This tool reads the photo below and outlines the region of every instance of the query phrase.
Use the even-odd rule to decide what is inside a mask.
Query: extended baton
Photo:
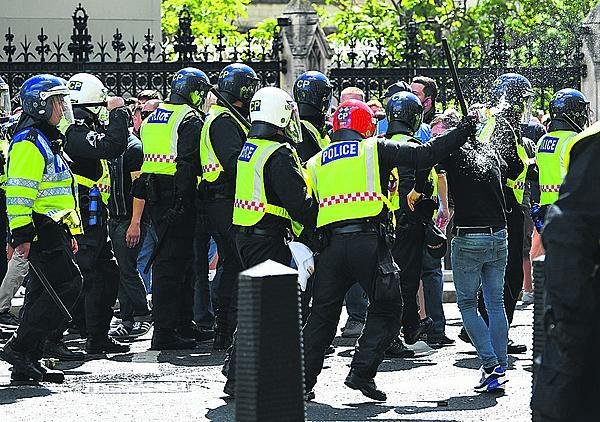
[[[241,113],[214,87],[211,87],[210,91],[216,96],[218,100],[222,102],[242,124],[248,129],[250,129],[251,125]]]
[[[442,44],[446,58],[447,63],[450,70],[455,88],[457,100],[458,100],[463,116],[465,116],[468,114],[468,110],[458,76],[456,67],[452,57],[448,42],[446,38],[442,38]]]
[[[144,275],[145,274],[149,274],[148,273],[159,252],[162,247],[162,245],[166,236],[166,234],[169,228],[169,224],[167,223],[164,228],[159,239],[158,238],[157,243],[148,261],[143,270]]]
[[[579,132],[581,132],[584,130],[566,114],[562,113],[561,118],[563,118],[575,129]]]
[[[102,102],[98,102],[78,103],[72,103],[72,107],[75,108],[97,107],[107,107],[108,103],[109,102],[106,101]]]
[[[67,320],[67,322],[71,322],[73,319],[69,311],[43,273],[35,267],[35,265],[29,260],[29,266],[33,271],[41,282],[44,287],[47,291],[50,296],[58,307],[64,316]]]

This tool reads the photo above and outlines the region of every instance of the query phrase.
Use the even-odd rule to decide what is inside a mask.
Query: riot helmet
[[[328,78],[323,73],[316,71],[308,71],[301,74],[295,81],[293,89],[293,96],[298,105],[299,112],[301,116],[324,116],[327,112],[330,106],[331,102],[333,87]]]
[[[583,93],[574,89],[567,88],[559,91],[554,94],[550,102],[549,110],[551,119],[554,120],[561,120],[570,125],[572,124],[565,116],[569,118],[582,129],[586,127],[589,123],[589,113],[590,115],[589,103]]]
[[[23,112],[35,120],[45,122],[53,126],[57,126],[62,120],[68,124],[74,123],[74,118],[71,103],[69,96],[70,92],[63,79],[49,74],[41,74],[32,77],[26,80],[21,87],[20,92],[20,96]],[[54,113],[59,109],[59,113]]]
[[[340,103],[333,116],[333,127],[334,133],[343,130],[350,130],[360,134],[363,139],[373,136],[375,132],[375,117],[371,108],[361,101],[352,99]]]
[[[250,131],[248,137],[270,136],[274,135],[281,130],[286,138],[294,143],[298,143],[302,141],[301,129],[297,106],[289,94],[279,88],[273,87],[266,87],[258,90],[254,95],[250,103],[250,119],[252,126]]]
[[[499,111],[513,119],[515,123],[528,123],[530,118],[531,110],[534,94],[530,81],[525,77],[516,73],[508,73],[500,76],[494,81],[492,91],[492,103]]]
[[[423,107],[418,97],[410,92],[399,92],[392,95],[386,106],[386,114],[388,122],[387,134],[405,133],[414,134],[421,126],[423,118]]]
[[[205,109],[205,102],[208,96],[207,94],[211,87],[210,80],[204,72],[198,69],[192,67],[188,67],[180,70],[175,74],[171,83],[171,92],[170,101],[182,101],[190,106],[199,110]]]
[[[227,66],[221,71],[218,78],[217,87],[218,91],[231,103],[238,101],[242,101],[242,107],[247,107],[254,94],[258,89],[260,84],[260,80],[255,72],[251,67],[241,63],[235,63]]]

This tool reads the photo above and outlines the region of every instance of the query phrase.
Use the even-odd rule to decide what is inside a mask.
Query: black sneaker
[[[133,323],[130,323],[131,325],[121,322],[116,327],[109,329],[108,336],[117,339],[130,338],[133,330]]]
[[[391,358],[411,358],[415,356],[415,352],[407,348],[404,344],[400,338],[396,337],[385,352],[385,356]]]
[[[105,337],[87,338],[85,349],[88,354],[93,355],[113,353],[126,353],[130,351],[130,346],[118,342],[112,338],[108,336],[103,336]]]
[[[435,348],[439,348],[447,346],[453,345],[455,344],[455,340],[449,338],[445,335],[437,336],[433,337],[429,335],[428,334],[426,342],[430,347]]]
[[[183,338],[193,339],[200,342],[211,340],[215,338],[215,334],[213,330],[205,330],[198,327],[194,321],[192,321],[187,325],[178,327],[176,330],[177,335]]]
[[[132,330],[130,334],[131,337],[139,337],[144,335],[148,333],[151,328],[152,328],[153,324],[151,321],[135,321]]]
[[[156,329],[156,327],[152,337],[150,350],[185,350],[194,349],[196,346],[196,340],[189,338],[183,338],[176,334],[175,330],[163,329]]]
[[[34,366],[43,374],[42,382],[61,384],[64,382],[64,373],[59,370],[54,370],[47,368],[41,364],[37,361],[33,361]],[[27,382],[32,380],[28,375],[24,373],[13,367],[11,371],[11,381],[18,382]]]
[[[8,310],[7,310],[0,313],[0,327],[14,330],[17,329],[20,323],[19,319],[15,316]]]
[[[0,359],[12,364],[15,369],[26,376],[30,379],[36,382],[42,381],[43,375],[29,358],[26,353],[20,352],[14,349],[12,344],[13,340],[11,338],[0,351]]]
[[[417,327],[403,327],[402,331],[404,335],[404,339],[407,344],[412,345],[418,341],[422,334],[427,333],[431,329],[433,325],[433,321],[429,316],[419,321]]]
[[[80,352],[75,352],[69,349],[66,344],[61,341],[57,340],[53,340],[48,339],[44,343],[42,350],[43,350],[43,356],[47,358],[53,358],[58,359],[64,361],[81,361],[85,360],[85,355]]]
[[[387,401],[387,395],[382,391],[378,389],[373,379],[365,379],[360,377],[356,375],[351,371],[343,383],[350,388],[355,390],[359,390],[361,393],[367,397],[377,401]]]

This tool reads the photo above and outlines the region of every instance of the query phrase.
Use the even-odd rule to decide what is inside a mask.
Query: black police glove
[[[478,120],[476,116],[468,115],[463,116],[457,127],[460,130],[465,132],[470,138],[474,138],[476,133],[477,129]]]

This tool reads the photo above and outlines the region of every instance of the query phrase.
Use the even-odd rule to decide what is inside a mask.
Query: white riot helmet
[[[79,73],[70,78],[67,85],[70,91],[70,97],[73,104],[107,102],[108,91],[100,79],[93,75],[86,73]],[[87,107],[86,109],[98,117],[98,118],[101,123],[107,123],[108,119],[108,110],[103,106],[98,106],[94,107]]]
[[[250,120],[253,125],[256,123],[264,123],[268,125],[282,130],[285,136],[295,143],[299,143],[302,139],[300,122],[297,105],[290,95],[281,89],[274,87],[266,87],[258,90],[254,95],[250,103]]]

